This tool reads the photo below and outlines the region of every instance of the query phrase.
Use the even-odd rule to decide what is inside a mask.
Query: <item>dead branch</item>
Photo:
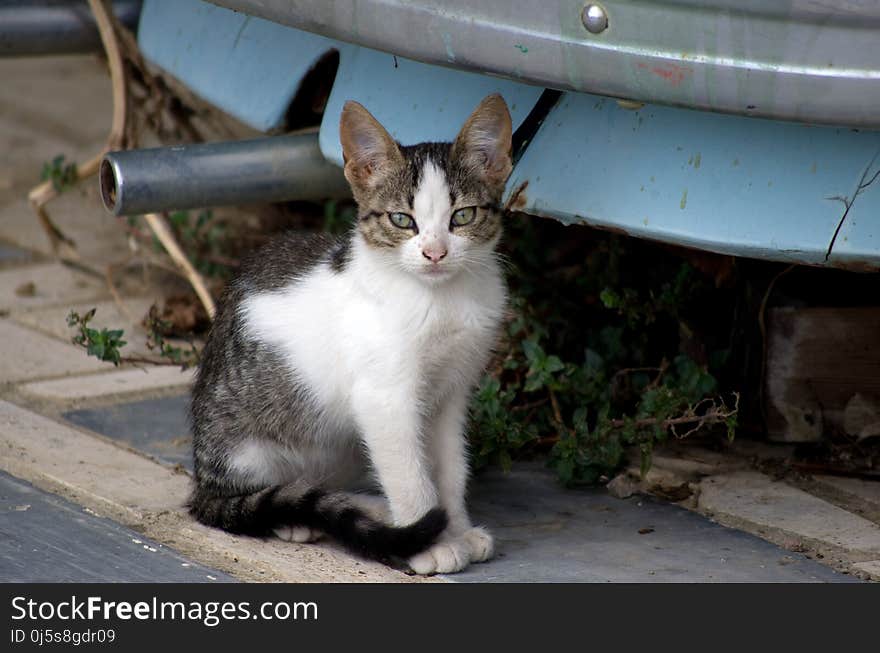
[[[144,218],[148,225],[174,262],[181,269],[207,311],[209,318],[213,319],[216,309],[215,304],[202,276],[192,265],[181,248],[163,216],[155,213],[147,213]]]
[[[778,281],[798,266],[792,264],[787,267],[775,275],[768,285],[760,305],[758,313],[758,324],[761,337],[762,347],[761,374],[760,372],[759,389],[760,407],[764,421],[766,422],[766,418],[764,402],[765,384],[767,357],[766,322],[766,309],[775,286]]]
[[[573,436],[575,435],[574,429],[569,429],[565,423],[554,391],[548,388],[549,392],[549,396],[555,421],[560,429]]]
[[[654,427],[659,425],[664,429],[670,430],[676,437],[682,439],[705,426],[723,422],[738,413],[740,397],[739,393],[734,392],[735,401],[733,409],[728,408],[724,402],[717,404],[715,399],[705,398],[687,410],[684,414],[677,417],[661,419],[657,418],[643,418],[635,420],[617,419],[610,420],[610,425],[614,428],[623,428],[630,425],[640,428]],[[675,427],[685,425],[695,425],[683,434],[678,434]],[[699,407],[707,402],[713,404],[707,411],[701,414],[696,414]]]
[[[134,68],[154,101],[155,113],[153,124],[161,132],[161,116],[164,106],[165,87],[158,77],[149,72],[141,56],[133,35],[119,23],[106,0],[88,0],[97,25],[107,59],[111,79],[113,110],[111,126],[106,142],[101,151],[90,159],[76,166],[75,184],[98,173],[103,156],[109,151],[133,146],[138,139],[129,110],[131,91],[131,77],[127,74],[126,61]],[[28,195],[29,202],[50,242],[53,253],[63,260],[79,260],[75,243],[54,224],[45,206],[61,193],[50,179],[31,189]],[[203,278],[189,261],[162,217],[156,214],[145,215],[147,223],[172,260],[192,286],[210,316],[214,315],[215,305]],[[112,269],[104,271],[108,287],[120,309],[127,313],[112,280]],[[198,140],[200,136],[188,120],[183,120],[191,137]]]
[[[107,8],[106,0],[89,0],[89,4],[96,21],[101,39],[108,58],[113,94],[113,103],[114,109],[110,132],[106,143],[100,152],[88,160],[76,166],[76,179],[77,183],[96,174],[105,153],[110,149],[117,149],[123,146],[127,114],[127,96],[123,63],[111,17],[113,12]],[[60,258],[78,260],[78,255],[74,241],[68,237],[53,223],[45,206],[60,194],[51,180],[46,180],[33,188],[28,194],[28,200],[49,240],[53,253]],[[66,251],[61,250],[66,245]]]
[[[734,392],[734,406],[730,409],[723,400],[717,400],[713,398],[705,398],[693,406],[688,408],[685,413],[676,417],[662,419],[658,418],[644,418],[633,420],[621,418],[609,420],[608,424],[613,429],[620,429],[630,426],[640,429],[659,426],[665,430],[671,431],[676,438],[683,439],[704,427],[724,422],[728,419],[738,414],[740,398],[739,392]],[[559,441],[559,436],[548,436],[539,439],[539,444],[552,444]],[[557,422],[564,428],[558,408],[551,393],[551,401],[554,405],[554,416]],[[701,414],[696,414],[699,407],[707,403],[713,404],[707,411]],[[681,427],[687,425],[693,426],[684,433],[680,434],[676,431],[676,427]]]

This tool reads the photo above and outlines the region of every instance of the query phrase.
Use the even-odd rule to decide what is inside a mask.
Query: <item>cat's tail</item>
[[[353,552],[372,559],[409,558],[430,547],[447,526],[447,516],[443,508],[434,508],[413,524],[403,527],[390,526],[370,516],[352,501],[349,494],[342,492],[328,492],[300,483],[273,486],[250,493],[234,496],[222,496],[197,486],[188,504],[190,512],[201,523],[234,533],[268,537],[277,528],[288,526],[303,526],[323,532]]]

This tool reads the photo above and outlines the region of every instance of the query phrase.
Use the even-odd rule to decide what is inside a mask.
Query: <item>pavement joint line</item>
[[[21,326],[7,319],[0,319],[0,378],[4,379],[1,385],[80,374],[103,371],[103,364],[96,359],[88,357],[71,343],[65,344],[42,334]]]
[[[193,370],[181,371],[179,366],[154,366],[145,368],[130,367],[116,368],[92,374],[70,376],[58,379],[30,381],[19,385],[19,389],[23,394],[41,399],[63,402],[127,396],[142,393],[188,387],[193,380]]]
[[[262,541],[233,535],[197,524],[185,511],[183,505],[189,490],[190,477],[91,434],[87,434],[9,402],[0,400],[0,469],[40,488],[72,500],[85,508],[130,527],[208,566],[225,571],[242,580],[293,582],[396,582],[445,581],[412,577],[377,563],[357,559],[329,544],[291,544],[272,539]]]

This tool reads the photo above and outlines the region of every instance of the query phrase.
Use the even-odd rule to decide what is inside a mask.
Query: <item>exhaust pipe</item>
[[[324,158],[320,151],[316,133],[261,138],[250,140],[111,152],[102,160],[99,177],[101,197],[106,208],[115,215],[133,215],[164,211],[230,205],[241,205],[300,200],[318,200],[350,197],[350,190],[341,169]]]
[[[85,54],[102,51],[102,42],[90,8],[85,0],[15,0],[0,2],[0,57],[75,54]],[[142,0],[114,0],[111,5],[115,16],[129,29],[136,31],[142,4]]]

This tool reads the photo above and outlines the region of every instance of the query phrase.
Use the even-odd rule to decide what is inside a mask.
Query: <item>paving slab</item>
[[[82,349],[64,343],[13,323],[5,319],[0,319],[0,383],[24,381],[106,370],[107,364],[87,355]]]
[[[69,411],[63,414],[64,419],[79,426],[123,442],[170,464],[179,464],[192,472],[192,450],[187,418],[189,399],[187,394],[174,397],[127,402],[100,408]]]
[[[67,162],[81,162],[95,155],[105,144],[112,111],[112,96],[106,68],[93,56],[64,57],[16,58],[0,60],[0,116],[0,150],[11,155],[0,158],[0,238],[30,250],[51,255],[49,243],[26,199],[29,189],[39,183],[43,164],[62,154]],[[49,204],[48,209],[55,223],[76,242],[84,260],[92,261],[96,255],[120,257],[126,252],[126,236],[113,217],[102,209],[94,179],[85,182]],[[89,119],[71,119],[72,115]]]
[[[859,554],[880,554],[880,526],[870,521],[798,489],[754,471],[740,471],[707,479],[701,483],[698,504],[701,510],[743,523],[784,532],[795,538],[805,538]]]
[[[479,476],[472,484],[470,504],[474,520],[489,527],[497,537],[499,557],[489,563],[473,566],[449,579],[462,582],[852,582],[851,577],[741,531],[727,528],[685,509],[650,498],[615,499],[603,489],[563,490],[546,469],[519,465],[509,474],[495,471]]]
[[[551,474],[541,468],[523,465],[510,474],[492,472],[480,475],[473,481],[470,504],[475,520],[490,527],[498,539],[499,556],[491,562],[469,568],[466,572],[446,577],[457,582],[839,582],[853,580],[818,563],[747,534],[720,525],[677,506],[643,498],[615,499],[602,490],[577,491],[561,489]],[[158,457],[190,466],[189,442],[180,435],[187,433],[187,396],[125,403],[112,406],[67,413],[64,418],[112,438],[118,439]]]
[[[0,471],[0,582],[178,582],[187,583],[210,582],[235,582],[233,577],[184,557],[172,549],[135,531],[93,514],[55,495],[44,492],[21,480]]]
[[[177,366],[146,366],[142,368],[123,369],[101,374],[96,374],[29,383],[20,387],[21,391],[29,396],[60,401],[76,401],[123,394],[187,387],[191,384],[194,377],[194,369],[183,370]]]
[[[43,263],[0,270],[0,311],[25,311],[52,305],[70,306],[76,303],[107,297],[107,290],[103,283],[90,276],[72,269],[60,263]],[[61,323],[65,325],[63,316]]]

